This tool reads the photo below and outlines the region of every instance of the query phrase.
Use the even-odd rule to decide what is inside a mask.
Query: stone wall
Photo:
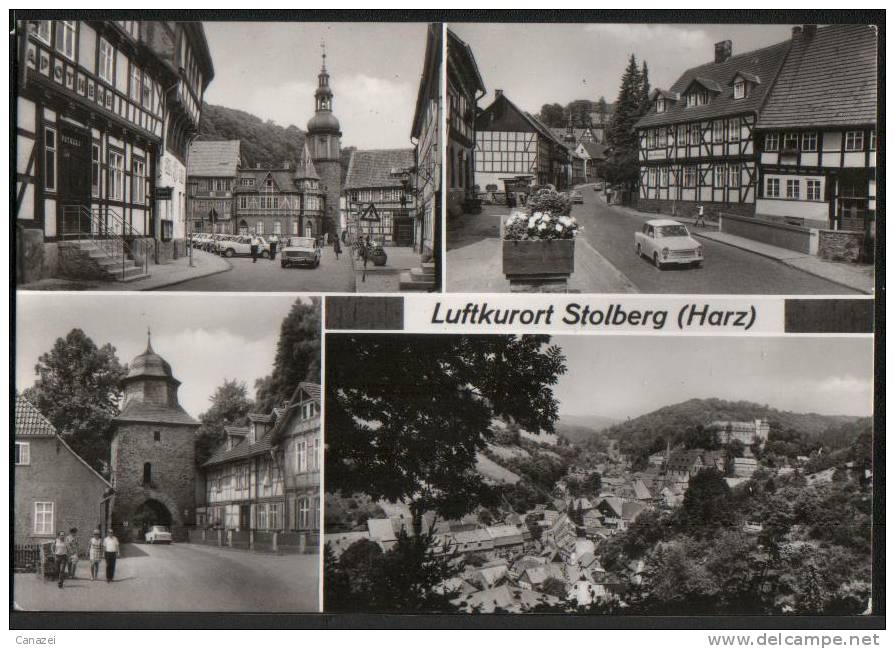
[[[697,215],[699,202],[693,201],[676,201],[638,198],[631,206],[641,211],[659,214],[672,218],[676,216],[695,218]],[[731,214],[748,217],[754,216],[754,204],[732,203],[728,204],[706,201],[702,203],[706,220],[717,221],[721,214]]]
[[[816,241],[812,242],[812,238],[817,232],[807,228],[768,221],[755,218],[744,218],[726,213],[722,216],[720,230],[725,233],[750,239],[771,245],[811,255]]]
[[[856,263],[862,260],[865,241],[865,236],[864,232],[847,231],[819,230],[819,236],[818,253],[821,258],[833,261],[844,261]]]
[[[104,280],[108,278],[107,274],[99,264],[97,258],[91,257],[89,251],[81,249],[77,243],[63,243],[57,244],[58,257],[56,277],[77,280]]]
[[[146,500],[153,499],[162,503],[170,512],[175,526],[193,521],[195,505],[195,484],[197,470],[194,461],[194,443],[197,426],[119,422],[115,437],[112,442],[112,469],[116,494],[112,514],[117,525],[129,521],[135,512]],[[143,467],[146,462],[151,463],[151,481],[149,485],[143,485]],[[154,431],[160,432],[160,440],[155,442]]]

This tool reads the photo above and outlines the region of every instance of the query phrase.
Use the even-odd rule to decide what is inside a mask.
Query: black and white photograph
[[[446,252],[446,288],[453,292],[542,292],[716,294],[873,294],[874,279],[877,133],[877,27],[858,24],[612,24],[448,23],[448,120]]]
[[[212,612],[319,612],[321,427],[320,422],[320,301],[283,296],[189,296],[20,293],[17,319],[23,335],[16,340],[14,495],[14,580],[11,585],[12,605],[18,611]]]
[[[421,23],[221,22],[18,20],[14,39],[20,62],[16,84],[17,178],[14,207],[17,230],[16,285],[27,290],[118,290],[350,292],[433,291],[440,287],[441,217],[441,131],[442,25]]]
[[[782,338],[543,336],[328,334],[326,339],[325,422],[324,610],[328,612],[412,613],[571,613],[601,615],[862,615],[870,612],[873,413],[872,341],[868,338]]]

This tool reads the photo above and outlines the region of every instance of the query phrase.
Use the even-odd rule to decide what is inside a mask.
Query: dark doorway
[[[76,237],[91,232],[90,206],[91,198],[91,138],[90,133],[62,123],[59,130],[58,191],[59,198],[57,208],[59,227],[58,231],[65,237]]]
[[[154,499],[147,499],[135,512],[131,520],[132,532],[141,540],[145,537],[145,533],[154,525],[161,525],[170,528],[173,522],[173,518],[171,513],[164,504]]]
[[[241,505],[239,511],[239,530],[245,530],[250,529],[251,509],[250,505]]]
[[[409,217],[404,216],[400,217],[396,216],[394,220],[393,239],[395,244],[399,246],[413,246],[413,220]]]

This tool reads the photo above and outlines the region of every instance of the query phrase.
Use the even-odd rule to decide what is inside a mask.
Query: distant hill
[[[859,421],[860,417],[822,415],[815,413],[798,413],[774,409],[768,406],[745,401],[729,401],[713,399],[694,399],[668,406],[612,426],[605,430],[605,435],[619,441],[620,452],[637,456],[648,453],[658,438],[669,439],[673,445],[681,440],[686,431],[698,425],[706,425],[715,420],[747,421],[761,418],[769,420],[772,429],[784,430],[791,429],[805,436],[822,441],[826,432],[840,429],[847,424]]]
[[[198,139],[216,141],[237,139],[241,141],[241,153],[246,164],[253,166],[260,164],[264,166],[280,166],[286,161],[294,162],[300,158],[305,143],[305,132],[294,125],[283,127],[270,120],[265,121],[254,115],[244,111],[211,104],[203,104],[203,108]]]
[[[556,432],[571,443],[577,445],[583,444],[596,435],[613,425],[618,423],[617,419],[595,415],[582,416],[572,415],[561,415],[559,420],[556,425]]]

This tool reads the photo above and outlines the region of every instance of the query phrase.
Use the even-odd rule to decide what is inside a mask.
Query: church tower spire
[[[333,113],[333,93],[330,83],[330,75],[327,69],[326,43],[321,41],[321,67],[318,76],[318,85],[314,93],[315,105],[315,113],[308,122],[306,142],[311,160],[320,180],[320,188],[325,196],[322,222],[312,224],[314,236],[328,232],[338,235],[340,218],[339,209],[339,202],[341,190],[341,129],[339,121]],[[302,224],[302,233],[306,225]]]

